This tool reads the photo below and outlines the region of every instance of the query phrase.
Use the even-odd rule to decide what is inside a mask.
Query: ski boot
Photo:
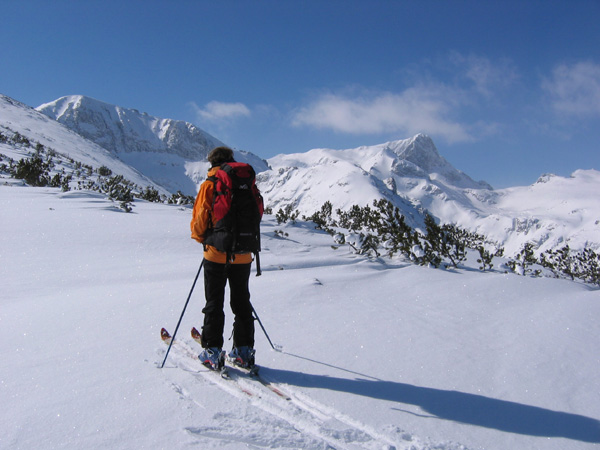
[[[238,347],[234,347],[228,356],[228,360],[234,365],[245,369],[252,370],[255,366],[255,350],[247,346],[242,346]]]
[[[214,347],[210,348],[206,348],[200,353],[198,357],[202,364],[208,368],[212,370],[218,371],[222,371],[224,367],[225,363],[225,352],[220,349],[221,348]]]

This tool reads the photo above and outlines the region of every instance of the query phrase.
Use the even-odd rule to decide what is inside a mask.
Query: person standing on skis
[[[249,279],[253,253],[233,253],[221,251],[206,241],[213,242],[211,234],[214,230],[216,218],[214,212],[216,197],[222,193],[216,191],[216,176],[221,167],[240,165],[234,161],[233,150],[227,147],[217,147],[208,154],[207,158],[211,166],[208,172],[208,178],[201,185],[194,204],[191,225],[191,237],[204,246],[204,281],[206,305],[203,309],[204,319],[201,335],[201,342],[203,349],[199,356],[200,361],[209,368],[219,370],[224,366],[225,356],[223,335],[225,318],[224,309],[225,289],[228,282],[230,293],[230,305],[234,315],[233,332],[233,347],[227,358],[234,363],[247,368],[253,368],[255,359],[254,340],[254,325],[253,308],[250,302]],[[260,216],[262,216],[262,198],[253,184],[255,190],[260,200]],[[248,166],[252,172],[252,183],[254,183],[254,171]]]

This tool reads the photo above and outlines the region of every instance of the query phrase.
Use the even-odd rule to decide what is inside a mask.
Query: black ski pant
[[[233,347],[245,346],[254,347],[254,320],[250,301],[249,280],[251,264],[220,264],[204,260],[204,283],[206,304],[202,311],[204,315],[204,321],[202,333],[202,343],[205,348],[213,347],[222,348],[224,341],[223,336],[225,320],[224,308],[225,290],[227,283],[229,283],[231,309],[234,315],[233,332]]]

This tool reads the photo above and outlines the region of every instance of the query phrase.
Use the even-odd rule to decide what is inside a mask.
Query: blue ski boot
[[[234,347],[228,356],[229,361],[234,365],[247,369],[252,369],[255,365],[255,350],[247,346],[242,346],[238,347]]]
[[[213,347],[211,348],[206,348],[200,353],[198,357],[201,363],[210,369],[217,371],[221,371],[223,369],[225,362],[225,352],[220,349],[221,348]]]

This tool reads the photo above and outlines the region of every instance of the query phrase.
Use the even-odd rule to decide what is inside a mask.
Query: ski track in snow
[[[251,406],[264,412],[270,418],[266,422],[256,419],[256,414],[217,413],[214,417],[221,425],[189,427],[184,428],[188,433],[203,443],[208,439],[224,443],[243,444],[251,448],[301,448],[354,450],[359,449],[375,450],[426,449],[430,448],[409,434],[398,430],[394,430],[395,437],[379,431],[329,406],[322,404],[301,392],[263,376],[265,380],[270,382],[288,396],[289,400],[277,395],[259,382],[231,370],[231,379],[224,379],[217,373],[207,370],[196,358],[196,353],[189,343],[176,339],[168,356],[178,367],[195,377],[213,385],[239,400],[249,402]],[[174,382],[170,385],[183,401],[205,408],[207,407],[182,386]],[[462,446],[435,446],[436,450],[466,449]],[[253,431],[231,432],[250,426],[258,427]]]

